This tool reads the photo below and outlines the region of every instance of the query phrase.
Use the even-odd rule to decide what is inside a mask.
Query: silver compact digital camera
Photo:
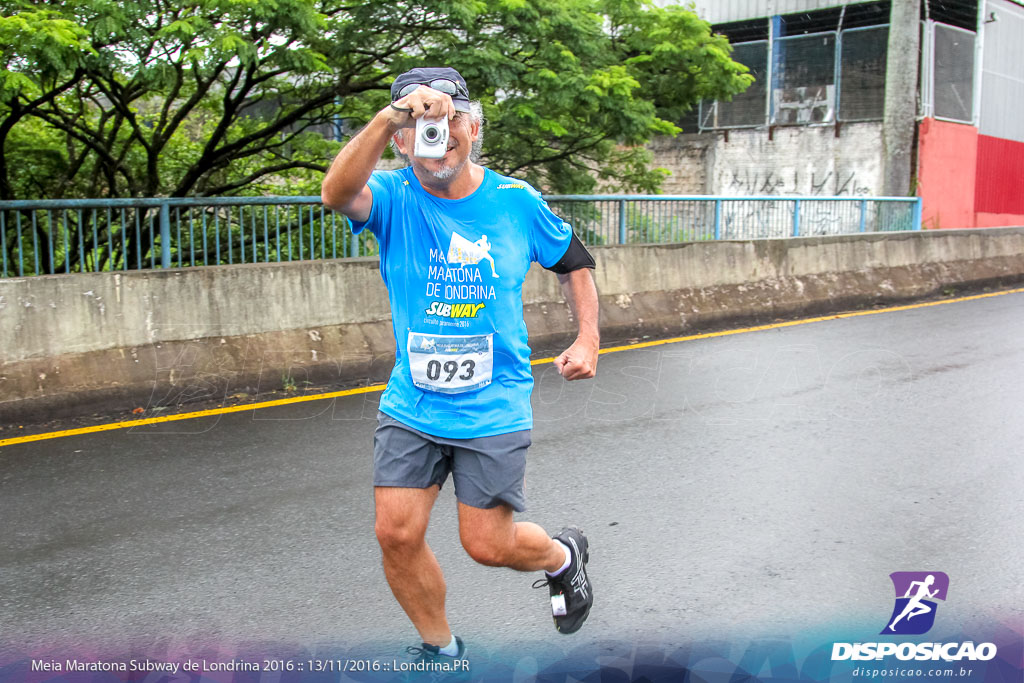
[[[449,124],[446,116],[439,119],[429,119],[421,116],[416,123],[416,131],[413,156],[424,158],[442,158],[446,152],[449,135]]]

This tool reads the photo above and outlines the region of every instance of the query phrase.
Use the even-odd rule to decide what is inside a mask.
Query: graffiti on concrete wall
[[[878,195],[881,185],[882,161],[880,145],[881,123],[869,123],[844,126],[840,137],[832,127],[781,127],[771,136],[760,130],[732,131],[727,139],[723,136],[717,140],[713,155],[709,155],[713,169],[709,169],[709,194],[722,194],[734,196],[812,196],[865,197]]]
[[[782,126],[770,132],[763,129],[735,130],[726,135],[684,136],[661,140],[655,148],[655,164],[669,169],[680,192],[701,192],[708,195],[736,197],[767,196],[837,197],[858,198],[881,195],[883,159],[881,144],[882,122],[864,122],[844,125],[840,136],[832,126]]]
[[[803,172],[794,169],[786,171],[751,169],[750,166],[723,170],[719,186],[722,193],[730,195],[774,195],[841,196],[870,196],[871,187],[858,179],[857,170],[837,172],[830,170]]]

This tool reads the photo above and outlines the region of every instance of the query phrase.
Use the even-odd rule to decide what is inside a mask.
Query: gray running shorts
[[[525,510],[524,483],[527,451],[531,443],[531,429],[493,436],[468,439],[451,439],[423,433],[379,411],[374,440],[374,486],[389,487],[426,488],[435,485],[442,486],[451,472],[457,500],[474,508],[489,509],[506,503],[519,513]]]

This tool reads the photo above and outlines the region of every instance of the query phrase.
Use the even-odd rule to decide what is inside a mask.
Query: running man
[[[461,543],[471,558],[484,565],[545,572],[556,630],[571,634],[580,628],[590,612],[594,592],[587,576],[588,540],[577,528],[568,526],[552,538],[537,524],[513,521],[514,512],[525,510],[523,484],[532,424],[530,399],[533,383],[520,293],[527,271],[534,260],[557,274],[578,322],[578,337],[553,363],[565,380],[588,379],[595,375],[599,346],[597,293],[591,272],[594,261],[567,224],[553,214],[534,188],[475,164],[482,124],[479,103],[471,103],[465,79],[452,68],[419,68],[400,75],[391,86],[391,102],[340,150],[323,180],[322,203],[350,217],[354,233],[369,228],[380,246],[380,270],[389,293],[397,349],[395,364],[381,402],[374,442],[375,528],[387,582],[424,643],[417,651],[427,659],[464,656],[463,640],[453,635],[445,613],[446,586],[440,566],[424,540],[431,509],[449,473],[455,482]],[[446,153],[439,160],[412,157],[417,118],[448,118],[451,132]],[[454,246],[467,243],[485,250],[491,266],[489,273],[476,263],[447,263]],[[392,140],[399,153],[410,157],[410,166],[398,171],[373,170]],[[503,276],[499,280],[493,262],[499,261]]]
[[[893,631],[896,624],[905,617],[908,621],[915,616],[925,614],[932,611],[932,608],[921,601],[925,598],[933,598],[940,590],[929,591],[929,588],[934,584],[935,579],[934,575],[929,574],[924,581],[917,581],[911,582],[906,593],[903,597],[910,599],[902,611],[893,621],[889,626],[888,630]],[[911,592],[915,590],[916,585],[917,591],[915,595],[911,598]]]

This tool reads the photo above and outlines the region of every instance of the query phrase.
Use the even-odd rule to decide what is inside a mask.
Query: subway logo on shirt
[[[460,303],[452,304],[436,300],[431,303],[425,314],[448,318],[475,318],[481,309],[486,305],[482,303]]]

